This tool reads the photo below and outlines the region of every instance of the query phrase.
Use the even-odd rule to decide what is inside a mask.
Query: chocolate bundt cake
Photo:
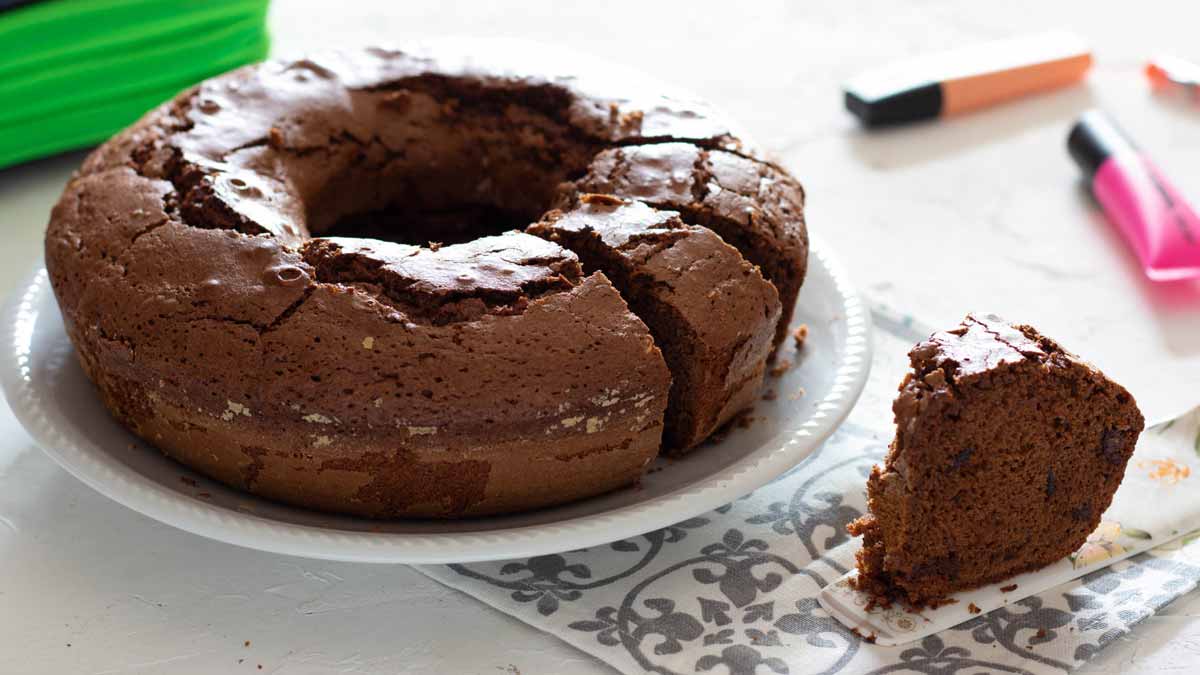
[[[936,333],[910,351],[912,371],[905,377],[894,405],[897,432],[883,467],[875,467],[867,483],[869,514],[851,525],[851,533],[863,535],[856,586],[884,602],[898,599],[914,607],[935,602],[951,593],[991,583],[1053,563],[1076,550],[1097,525],[1120,483],[1144,421],[1130,392],[1029,326],[1009,324],[992,315],[970,315],[956,329]]]
[[[804,272],[807,247],[799,184],[752,149],[712,108],[612,67],[576,63],[538,48],[507,44],[488,52],[477,40],[412,52],[375,48],[258,64],[206,81],[150,113],[89,156],[53,210],[46,237],[46,267],[79,359],[115,418],[168,455],[232,486],[297,505],[373,517],[443,517],[510,512],[578,499],[633,483],[661,447],[664,427],[672,449],[690,448],[751,400],[781,314],[790,314]],[[659,144],[688,159],[696,200],[644,194],[653,178],[597,189],[589,181],[613,151],[651,152]],[[597,242],[574,236],[568,222],[594,220]],[[550,209],[579,203],[523,232]],[[685,282],[671,291],[646,285],[675,278]],[[546,62],[564,68],[566,75],[538,75]],[[611,192],[618,196],[579,198],[579,192]]]

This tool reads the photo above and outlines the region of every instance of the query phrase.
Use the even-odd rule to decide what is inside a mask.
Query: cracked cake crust
[[[562,200],[567,203],[579,192],[605,193],[639,200],[661,209],[676,211],[685,222],[711,229],[752,263],[761,267],[762,275],[777,288],[783,309],[775,337],[776,348],[786,339],[794,307],[807,270],[808,235],[804,218],[804,190],[794,178],[766,161],[724,150],[687,143],[658,143],[611,148],[597,154],[582,177],[562,187]]]
[[[602,150],[623,145],[681,142],[748,161],[759,154],[706,105],[621,78],[512,74],[537,71],[516,51],[485,67],[467,49],[412,52],[371,48],[245,67],[186,90],[93,152],[73,178],[52,213],[46,236],[47,269],[80,361],[115,418],[168,455],[233,486],[302,506],[372,517],[452,517],[524,510],[585,497],[635,482],[660,446],[671,376],[653,337],[603,272],[582,269],[574,252],[526,233],[493,231],[461,243],[420,245],[337,236],[346,218],[403,204],[409,213],[438,213],[462,207],[490,209],[524,223],[535,221]],[[387,227],[403,233],[405,220],[393,218]]]

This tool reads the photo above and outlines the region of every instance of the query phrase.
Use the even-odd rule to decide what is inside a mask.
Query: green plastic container
[[[0,167],[96,143],[138,119],[144,112],[200,80],[265,57],[270,43],[265,27],[267,0],[50,0],[0,14],[0,78]]]

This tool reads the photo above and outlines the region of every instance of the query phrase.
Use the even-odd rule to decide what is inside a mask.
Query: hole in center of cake
[[[412,78],[389,83],[387,90],[354,92],[356,110],[369,110],[372,114],[347,120],[341,107],[330,109],[326,125],[311,123],[310,141],[325,149],[319,153],[281,152],[290,185],[303,197],[304,223],[309,235],[370,238],[411,245],[458,244],[528,226],[555,203],[561,185],[583,173],[600,146],[575,132],[567,119],[570,99],[556,89],[548,93],[540,86],[519,84],[502,92],[484,92],[447,81]],[[329,128],[352,127],[361,127],[324,146]]]
[[[424,246],[432,242],[448,245],[458,244],[516,229],[524,229],[532,219],[526,214],[487,205],[466,205],[436,210],[406,208],[402,206],[391,206],[384,209],[351,214],[340,219],[320,234],[326,237],[344,237],[374,239],[403,244]]]

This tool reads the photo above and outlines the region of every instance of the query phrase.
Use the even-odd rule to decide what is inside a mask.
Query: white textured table
[[[782,2],[703,7],[694,4],[524,2],[524,13],[489,3],[302,2],[279,0],[272,15],[278,54],[322,46],[445,34],[512,35],[565,44],[634,65],[693,89],[733,112],[805,182],[810,194],[809,226],[836,247],[859,283],[873,295],[939,324],[951,324],[969,309],[991,310],[1037,325],[1090,357],[1135,393],[1150,419],[1200,403],[1200,284],[1157,287],[1141,279],[1130,255],[1087,201],[1064,147],[1067,128],[1077,114],[1093,104],[1108,108],[1200,204],[1200,109],[1150,96],[1138,68],[1146,55],[1159,49],[1200,60],[1195,38],[1200,11],[1180,2],[1145,2],[1101,11],[1093,1],[1047,8],[1043,2],[1008,2],[980,15],[961,2],[928,2],[904,11],[891,2],[846,2],[793,8]],[[315,672],[583,673],[612,672],[588,657],[403,567],[321,563],[242,550],[173,530],[119,507],[79,484],[33,447],[6,409],[0,413],[0,673],[168,673]],[[953,121],[873,134],[862,133],[840,107],[839,81],[859,68],[922,50],[1061,26],[1078,31],[1095,44],[1098,66],[1086,86]],[[0,288],[7,292],[39,257],[46,214],[80,155],[72,155],[0,172]],[[1182,599],[1103,653],[1084,673],[1196,671],[1200,662],[1200,597]],[[887,414],[882,400],[870,401],[855,416],[876,421]]]

